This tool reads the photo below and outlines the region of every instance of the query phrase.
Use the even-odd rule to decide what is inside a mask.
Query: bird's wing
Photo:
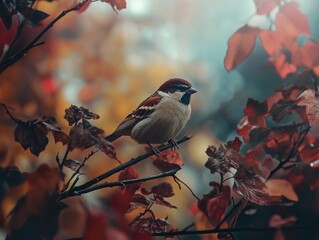
[[[160,101],[162,97],[159,94],[155,93],[149,97],[142,102],[136,109],[123,120],[114,132],[114,133],[118,133],[121,132],[121,135],[129,135],[131,130],[134,125],[143,119],[148,117],[154,111],[155,107]]]

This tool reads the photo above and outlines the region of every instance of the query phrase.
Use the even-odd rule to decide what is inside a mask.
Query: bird
[[[171,141],[174,146],[178,147],[174,139],[183,129],[190,118],[191,114],[191,104],[190,106],[191,95],[197,92],[190,82],[181,78],[172,78],[163,83],[154,93],[147,98],[130,114],[120,123],[113,133],[104,138],[110,143],[123,136],[129,136],[140,144],[146,144],[157,154],[159,153],[158,149],[152,145],[160,144]]]

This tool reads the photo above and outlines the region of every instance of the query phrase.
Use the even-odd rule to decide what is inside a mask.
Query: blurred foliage
[[[72,104],[81,105],[97,113],[100,117],[95,124],[107,133],[112,132],[119,122],[164,81],[173,76],[186,77],[202,92],[192,100],[192,118],[183,133],[195,134],[193,139],[181,147],[179,151],[185,164],[178,176],[182,179],[187,179],[187,183],[197,195],[207,192],[207,183],[215,180],[203,166],[207,159],[205,152],[207,145],[213,145],[231,138],[235,135],[236,124],[241,119],[248,96],[264,101],[277,87],[287,84],[280,81],[280,77],[275,70],[265,65],[268,57],[263,51],[260,41],[248,49],[253,56],[238,66],[237,70],[228,75],[221,64],[227,48],[227,40],[245,21],[254,8],[253,0],[236,2],[230,1],[221,2],[204,0],[194,2],[190,0],[142,2],[128,1],[128,9],[115,13],[106,3],[110,3],[117,11],[122,8],[114,1],[94,2],[79,11],[69,14],[58,22],[43,38],[46,43],[33,49],[16,63],[0,74],[0,102],[12,107],[14,116],[28,121],[46,116],[54,116],[64,132],[69,124],[64,118],[64,110]],[[60,143],[54,144],[53,135],[48,135],[49,141],[45,151],[37,158],[21,147],[14,139],[13,133],[15,127],[4,110],[0,107],[0,161],[4,185],[0,186],[1,193],[6,190],[6,195],[0,195],[2,206],[0,213],[0,219],[4,219],[14,207],[17,200],[29,190],[28,184],[24,182],[26,172],[34,172],[43,162],[51,167],[56,166],[56,154],[64,152],[66,147]],[[96,199],[106,200],[114,192],[102,189],[84,197],[87,207],[78,199],[66,199],[67,204],[73,207],[62,211],[59,220],[59,233],[56,239],[76,237],[84,233],[89,236],[90,229],[83,233],[87,219],[100,223],[102,218],[94,209],[102,204]],[[174,208],[164,210],[160,206],[156,206],[154,212],[164,220],[168,214],[173,225],[183,226],[191,221],[193,217],[189,207],[195,200],[186,189],[179,190],[173,179],[167,179],[176,194],[170,198],[170,202],[178,207],[183,216],[177,214]],[[35,8],[51,16],[40,16],[41,26],[23,29],[21,38],[16,41],[12,53],[18,52],[29,42],[56,16],[63,10],[73,6],[74,2],[64,1],[37,1]],[[117,164],[102,153],[99,153],[85,165],[85,176],[81,176],[80,183],[99,175]],[[116,141],[117,158],[123,162],[143,152],[143,148],[128,138],[124,138]],[[318,208],[313,212],[304,205],[292,211],[303,211],[301,221],[311,222],[318,219]],[[137,171],[145,176],[158,173],[155,167],[147,161],[137,166]],[[312,204],[319,194],[305,192],[301,186],[297,186],[297,193],[303,195],[301,200]],[[202,212],[193,211],[199,229],[207,229],[209,224]],[[88,154],[88,150],[78,150],[70,153],[71,159],[81,159]],[[6,31],[3,25],[16,27],[17,20],[13,19],[12,23],[4,21],[0,28],[1,33]],[[318,17],[313,14],[309,16],[311,26],[317,26]],[[2,52],[6,50],[5,45],[14,39],[10,38],[0,43]],[[23,185],[15,186],[12,182],[12,177],[22,181]],[[314,9],[310,3],[301,6],[310,12]],[[133,210],[127,217],[131,221],[137,215]],[[104,204],[105,212],[112,212],[111,205]],[[252,218],[256,219],[268,210],[261,210]],[[120,234],[115,228],[110,227],[112,236]],[[240,218],[244,223],[250,222],[249,218],[245,215]],[[51,197],[41,191],[39,199]],[[272,208],[268,215],[279,211],[276,207]],[[146,183],[145,187],[151,190],[154,184]],[[295,76],[288,76],[287,82],[295,80]],[[72,169],[66,169],[66,175],[72,175]],[[283,210],[284,215],[289,215],[289,208]],[[235,66],[237,62],[230,64],[229,69]],[[265,223],[266,219],[260,219],[259,223]],[[116,180],[118,176],[113,176],[110,180]],[[108,224],[102,221],[102,227]],[[21,7],[15,10],[20,13]],[[314,30],[314,36],[319,33]],[[49,206],[41,206],[45,209]]]

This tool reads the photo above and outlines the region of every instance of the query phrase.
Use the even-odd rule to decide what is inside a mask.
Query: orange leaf
[[[306,66],[310,68],[314,67],[318,65],[319,65],[319,44],[316,43],[312,41],[307,41],[305,45],[300,48],[300,55],[302,63]]]
[[[287,62],[285,54],[281,53],[276,59],[272,61],[272,63],[274,66],[277,72],[281,77],[281,78],[285,79],[289,74],[294,73],[297,71],[297,67],[296,66],[292,64]]]
[[[224,60],[224,65],[227,71],[229,71],[233,69],[240,63],[246,59],[254,49],[257,35],[259,33],[259,29],[251,27],[247,25],[245,25],[236,31],[231,37],[228,41],[228,48],[226,56]]]
[[[287,180],[281,179],[272,179],[266,182],[266,192],[267,192],[271,195],[281,195],[293,201],[298,201],[298,197],[291,184]]]
[[[262,15],[270,13],[274,8],[278,6],[279,2],[278,0],[254,0],[257,10],[257,14]]]
[[[264,49],[269,56],[273,56],[277,54],[282,48],[282,42],[284,41],[284,37],[282,33],[282,32],[267,30],[263,30],[259,32],[259,37],[260,39]]]
[[[307,16],[300,11],[299,6],[296,2],[291,2],[286,4],[285,4],[280,10],[276,16],[276,27],[279,32],[284,32],[288,36],[294,38],[301,34],[310,35],[310,28],[308,22]]]

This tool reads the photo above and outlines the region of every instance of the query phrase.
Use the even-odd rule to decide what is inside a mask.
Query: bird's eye
[[[184,85],[181,85],[177,86],[177,89],[182,92],[183,92],[189,89],[191,87]]]

